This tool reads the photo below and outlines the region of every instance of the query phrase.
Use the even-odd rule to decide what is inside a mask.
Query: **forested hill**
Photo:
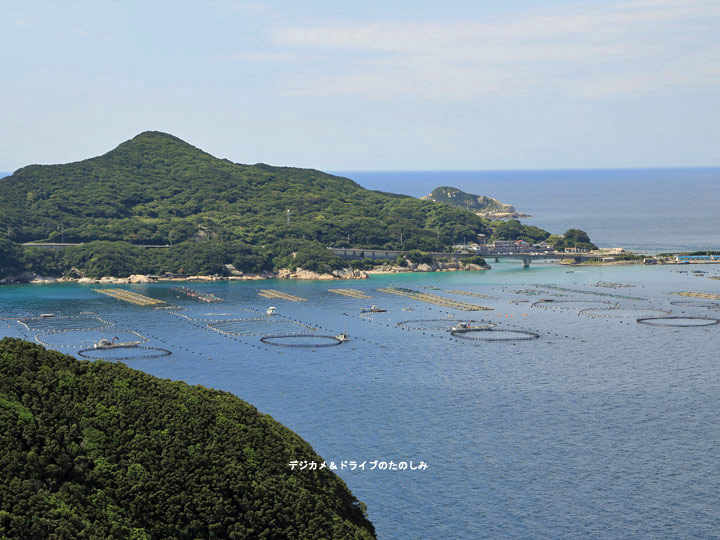
[[[231,394],[156,378],[121,364],[81,361],[22,340],[5,338],[0,345],[0,538],[111,539],[255,539],[259,538],[369,540],[375,537],[373,525],[364,517],[364,506],[355,499],[342,480],[330,471],[291,471],[290,460],[323,461],[302,438]]]
[[[315,240],[325,244],[400,248],[401,233],[405,249],[438,249],[466,236],[486,231],[481,219],[464,210],[404,196],[366,190],[351,180],[308,169],[239,164],[215,157],[171,135],[158,132],[144,132],[102,156],[64,165],[32,165],[24,167],[0,181],[0,234],[12,242],[43,241],[87,242],[95,240],[123,241],[133,244],[171,244],[199,238],[241,241],[253,245],[263,245],[287,238]]]

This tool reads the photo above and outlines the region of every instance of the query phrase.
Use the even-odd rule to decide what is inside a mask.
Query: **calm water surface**
[[[636,323],[632,315],[653,315],[662,310],[715,318],[720,312],[701,307],[671,305],[673,291],[720,292],[720,282],[687,272],[698,268],[718,276],[719,266],[627,267],[568,269],[548,264],[536,264],[525,270],[515,263],[496,263],[490,272],[383,276],[355,282],[224,282],[190,285],[227,299],[225,304],[206,305],[177,297],[168,284],[121,286],[186,308],[185,317],[163,310],[135,306],[91,291],[93,287],[74,284],[5,286],[0,289],[0,310],[4,317],[93,312],[117,325],[105,331],[108,337],[133,329],[150,339],[147,345],[168,348],[174,353],[166,358],[126,361],[128,365],[158,376],[231,391],[300,434],[328,461],[427,461],[427,471],[337,471],[357,497],[367,505],[381,539],[717,538],[720,525],[718,498],[720,452],[719,325],[702,328],[651,327]],[[246,309],[264,310],[273,304],[286,325],[298,321],[331,336],[346,329],[353,340],[336,348],[294,349],[264,346],[256,336],[229,336],[207,327],[224,319],[256,317]],[[445,330],[404,330],[396,324],[408,319],[482,318],[500,323],[499,329],[528,329],[541,335],[533,341],[486,342],[452,339]],[[494,308],[470,314],[376,291],[387,285],[405,287]],[[52,335],[53,343],[69,353],[98,334],[79,331]],[[52,322],[31,323],[32,332],[10,319],[1,319],[0,334],[32,338]],[[260,288],[272,288],[308,299],[305,303],[263,299],[256,294]],[[611,301],[617,301],[625,318],[578,314],[583,307],[605,309]],[[327,291],[347,286],[366,292],[372,299],[345,298]],[[576,290],[635,297],[631,299],[537,288],[533,284],[552,284]],[[389,312],[361,318],[360,308],[378,303]],[[530,305],[540,299],[555,299],[554,310]],[[449,293],[450,288],[493,296],[480,298]],[[249,331],[245,323],[225,323],[225,330]],[[601,281],[633,285],[616,289],[594,286]]]
[[[453,186],[470,193],[494,197],[533,217],[522,221],[560,235],[570,228],[579,228],[586,231],[594,242],[602,247],[620,246],[629,249],[651,252],[720,249],[720,168],[697,168],[693,169],[665,169],[522,171],[409,171],[377,172],[357,171],[336,173],[353,179],[366,188],[422,196],[443,185]]]

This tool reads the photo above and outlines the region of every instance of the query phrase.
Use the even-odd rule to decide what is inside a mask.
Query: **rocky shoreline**
[[[465,264],[458,262],[433,262],[433,264],[422,263],[418,264],[409,262],[407,266],[389,265],[382,265],[366,272],[372,274],[401,273],[411,273],[418,272],[422,273],[431,272],[477,271],[487,270],[491,268],[489,265]]]
[[[43,277],[30,272],[25,272],[17,276],[0,279],[0,284],[12,284],[33,283],[38,284],[72,282],[84,284],[137,284],[161,282],[212,281],[252,281],[272,279],[318,280],[323,281],[357,279],[366,279],[373,274],[421,272],[466,271],[477,271],[490,269],[489,265],[482,266],[474,264],[450,263],[435,262],[431,265],[424,263],[418,264],[410,263],[406,266],[388,265],[383,265],[367,271],[350,268],[335,270],[330,273],[319,273],[298,268],[294,271],[283,269],[274,272],[246,273],[235,271],[229,276],[214,275],[178,276],[158,276],[138,274],[134,274],[128,277],[120,277],[106,276],[101,278],[77,277]]]

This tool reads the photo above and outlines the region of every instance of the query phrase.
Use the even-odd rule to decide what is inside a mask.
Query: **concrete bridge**
[[[480,252],[476,254],[486,259],[493,259],[497,262],[501,259],[519,259],[524,267],[529,267],[531,260],[560,260],[573,259],[575,263],[593,258],[589,253],[569,253],[553,251],[549,252],[508,252],[492,250],[485,252]],[[394,260],[405,253],[405,251],[378,249],[346,248],[328,248],[334,253],[345,260],[356,260],[365,258],[373,260]],[[474,254],[447,252],[430,252],[429,256],[434,259],[446,258],[455,262],[464,257],[472,256]]]
[[[479,254],[485,258],[493,258],[497,262],[501,259],[518,259],[522,261],[522,266],[525,268],[530,267],[530,260],[567,260],[572,259],[574,264],[594,258],[589,253],[580,254],[576,253],[554,252],[549,252],[545,253],[495,253]]]

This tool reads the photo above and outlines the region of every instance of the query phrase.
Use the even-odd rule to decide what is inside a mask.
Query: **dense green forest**
[[[597,249],[597,246],[591,242],[589,237],[586,232],[578,229],[569,229],[558,242],[554,244],[555,248],[559,250],[571,247],[575,247],[585,249]]]
[[[364,505],[356,500],[342,480],[330,471],[290,471],[290,460],[323,461],[301,437],[231,394],[156,378],[117,363],[81,361],[22,340],[5,338],[0,345],[0,538],[25,539],[223,539],[327,539],[368,540],[375,537],[373,525],[365,518]]]
[[[0,180],[0,279],[28,270],[44,276],[62,276],[76,271],[88,277],[125,276],[132,274],[228,274],[228,263],[243,272],[259,272],[288,267],[324,272],[343,267],[343,261],[325,249],[329,246],[441,251],[463,240],[494,231],[491,239],[524,239],[533,242],[550,237],[546,231],[517,222],[487,222],[466,209],[407,196],[366,190],[351,180],[310,169],[239,164],[214,157],[173,136],[158,132],[144,132],[104,155],[79,162],[62,165],[30,165]],[[84,244],[57,252],[22,247],[18,244],[31,241],[78,243]],[[170,248],[145,248],[141,245],[162,245]]]
[[[134,244],[172,244],[195,239],[213,238],[239,241],[258,246],[267,245],[285,238],[316,240],[326,245],[400,248],[401,233],[404,248],[433,250],[452,243],[466,235],[485,232],[484,222],[469,212],[405,196],[366,190],[353,181],[314,170],[263,165],[244,165],[216,158],[171,135],[158,132],[144,132],[102,156],[66,165],[33,165],[22,168],[0,181],[0,231],[13,242],[42,241],[86,242],[95,240],[124,241]]]
[[[562,236],[558,235],[553,235],[547,231],[534,226],[526,225],[517,220],[512,219],[505,221],[492,221],[488,223],[493,233],[491,239],[496,240],[523,240],[531,244],[533,244],[544,241],[551,245],[557,250],[564,250],[565,248],[574,247],[586,249],[597,249],[597,246],[591,243],[590,239],[586,232],[578,229],[569,229]]]

